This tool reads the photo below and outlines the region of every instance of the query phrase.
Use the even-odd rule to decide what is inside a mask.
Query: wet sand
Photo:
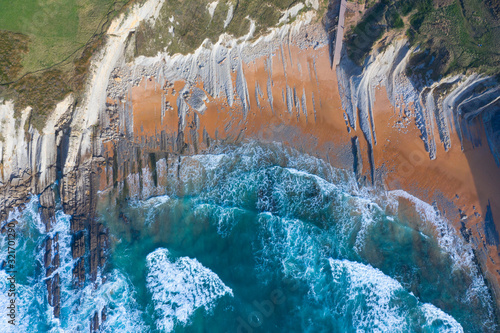
[[[273,58],[272,71],[265,69],[266,58],[261,58],[244,66],[244,70],[248,88],[250,109],[246,115],[238,102],[229,107],[225,98],[215,98],[209,97],[206,110],[202,114],[192,110],[186,115],[185,124],[194,124],[195,117],[199,117],[198,138],[202,138],[205,131],[211,138],[226,139],[236,139],[241,136],[271,141],[281,141],[292,145],[297,148],[325,158],[331,158],[335,164],[346,168],[350,167],[350,137],[346,134],[347,130],[338,93],[335,71],[330,68],[328,51],[325,47],[318,50],[302,50],[295,46],[284,46],[284,53],[276,52]],[[177,134],[179,119],[176,102],[179,90],[183,87],[184,82],[174,82],[176,95],[169,94],[164,95],[160,84],[145,78],[139,86],[132,89],[132,97],[134,121],[134,134],[138,137],[156,137],[162,129],[171,134]],[[175,109],[167,112],[162,124],[160,113],[162,99],[168,101]],[[268,78],[272,83],[272,103],[270,103],[267,90]],[[292,95],[292,108],[290,113],[287,106],[287,94]],[[197,87],[203,88],[203,82],[198,82]],[[320,68],[322,72],[317,72],[314,68]],[[283,60],[286,64],[286,76]],[[190,136],[185,140],[190,143]],[[262,94],[255,92],[259,89]]]
[[[375,165],[379,168],[384,167],[388,174],[385,180],[387,190],[402,189],[428,203],[436,202],[437,206],[458,231],[462,226],[462,221],[471,234],[471,239],[478,255],[487,268],[487,276],[492,281],[497,281],[492,285],[500,296],[500,276],[498,272],[500,268],[500,258],[496,245],[488,245],[485,239],[483,224],[488,203],[491,203],[493,217],[500,217],[499,201],[500,197],[500,170],[497,166],[487,144],[484,130],[480,128],[483,146],[473,148],[470,142],[466,141],[462,152],[459,138],[456,132],[451,133],[451,148],[446,152],[436,132],[435,137],[437,149],[435,160],[430,160],[420,136],[420,132],[413,121],[407,128],[399,130],[394,128],[396,121],[401,120],[398,110],[393,110],[384,88],[377,90],[374,112],[375,127],[378,143],[374,148]],[[495,222],[498,231],[500,222],[498,218]]]

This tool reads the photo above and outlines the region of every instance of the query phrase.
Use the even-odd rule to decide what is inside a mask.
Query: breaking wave
[[[147,277],[147,285],[151,294],[157,316],[156,325],[158,329],[165,332],[171,332],[176,324],[184,325],[188,322],[190,317],[198,308],[203,307],[208,311],[216,300],[226,294],[233,295],[232,290],[225,285],[216,274],[202,265],[195,259],[184,257],[179,258],[174,261],[170,260],[168,250],[163,248],[159,248],[147,256],[147,264],[149,271]]]
[[[18,281],[19,303],[17,332],[45,331],[50,332],[89,331],[91,315],[107,316],[100,328],[101,332],[139,332],[202,331],[208,328],[215,332],[288,331],[315,332],[384,332],[469,332],[495,331],[497,326],[493,299],[475,262],[472,250],[433,207],[403,191],[381,192],[359,187],[351,173],[335,169],[323,161],[280,145],[249,142],[241,145],[220,147],[208,154],[157,161],[157,187],[152,179],[139,181],[139,175],[129,175],[130,198],[118,205],[115,197],[102,193],[99,219],[108,227],[111,241],[109,259],[106,269],[100,272],[96,282],[88,282],[80,289],[72,285],[72,271],[75,264],[71,251],[70,217],[58,209],[54,228],[48,235],[40,218],[38,198],[34,196],[23,211],[14,211],[5,222],[18,221],[18,262],[23,262]],[[44,261],[46,237],[59,237],[60,266],[57,272],[61,281],[61,317],[54,319],[52,308],[48,305]],[[0,261],[6,261],[6,234],[0,234]],[[8,303],[7,284],[0,284],[0,303]],[[1,316],[0,328],[7,332],[13,329]],[[0,278],[6,282],[6,269],[1,269]],[[151,178],[151,172],[143,170],[142,177]]]

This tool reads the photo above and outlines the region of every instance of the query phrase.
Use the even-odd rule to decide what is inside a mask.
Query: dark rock
[[[493,219],[491,207],[489,200],[488,202],[487,209],[484,222],[484,227],[486,242],[489,245],[493,245],[498,246],[500,243],[499,236]]]
[[[73,284],[76,286],[83,286],[85,281],[85,258],[81,257],[77,262],[73,268]]]
[[[107,308],[108,307],[104,306],[101,312],[101,324],[105,322],[107,317]]]
[[[49,237],[48,236],[45,242],[45,247],[44,264],[45,268],[47,268],[51,265],[52,259],[52,239]]]
[[[72,252],[73,259],[76,259],[82,257],[85,253],[85,236],[83,232],[80,232],[80,233],[73,235]]]
[[[54,316],[59,319],[60,311],[60,283],[59,274],[56,273],[53,278],[49,279],[46,280],[46,284],[48,293],[48,302],[54,309]]]
[[[361,153],[358,136],[354,136],[351,140],[353,159],[353,170],[358,181],[359,182],[361,178],[362,174],[363,166]]]
[[[90,332],[96,332],[99,328],[99,322],[98,313],[97,310],[91,318],[90,321]]]

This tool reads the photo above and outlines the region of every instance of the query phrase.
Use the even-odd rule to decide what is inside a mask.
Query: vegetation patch
[[[0,0],[0,29],[21,33],[29,37],[30,41],[29,51],[23,58],[23,72],[31,72],[52,66],[64,60],[86,44],[99,29],[106,19],[109,12],[119,8],[127,1],[103,0],[26,0],[20,1]]]
[[[358,65],[362,65],[367,55],[369,54],[377,40],[381,38],[385,31],[385,21],[384,19],[388,4],[385,0],[374,5],[366,11],[362,19],[345,37],[345,44],[348,56],[352,60]]]
[[[0,82],[4,81],[8,81],[17,76],[22,69],[22,57],[28,50],[28,37],[22,34],[5,31],[0,31]]]
[[[43,129],[47,117],[54,108],[57,102],[63,99],[71,90],[65,79],[63,71],[57,70],[52,70],[42,74],[25,76],[14,84],[12,88],[13,96],[16,102],[15,106],[17,112],[31,105],[32,109],[30,117],[30,121],[33,126],[40,131]]]
[[[281,17],[286,10],[304,1],[302,0],[221,0],[217,1],[203,0],[166,0],[161,10],[159,18],[155,23],[145,23],[141,25],[136,34],[136,55],[154,56],[159,52],[167,51],[171,54],[181,53],[186,54],[193,52],[206,38],[215,43],[223,32],[239,37],[249,34],[252,20],[255,25],[254,37],[262,35],[271,27],[277,26]],[[327,0],[321,0],[320,11],[327,7]]]
[[[437,80],[441,76],[473,70],[492,75],[500,73],[500,19],[498,15],[500,6],[497,1],[489,0],[485,1],[477,0],[383,0],[376,3],[364,13],[363,19],[352,29],[346,37],[346,46],[349,57],[358,65],[362,64],[377,42],[385,33],[391,30],[404,28],[411,44],[420,46],[419,52],[412,56],[409,69],[410,74]]]
[[[446,6],[429,8],[418,20],[418,24],[409,28],[412,44],[426,45],[426,49],[437,58],[444,53],[449,53],[446,61],[437,74],[448,74],[464,72],[468,70],[473,70],[492,75],[500,73],[500,18],[493,15],[491,10],[480,0],[457,0]]]

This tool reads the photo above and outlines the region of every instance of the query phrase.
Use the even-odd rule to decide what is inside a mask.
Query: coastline
[[[25,125],[29,123],[30,107],[23,111],[20,126],[14,127],[14,107],[9,101],[0,106],[4,118],[12,118],[1,127],[12,135],[0,143],[3,195],[0,199],[3,216],[26,200],[29,192],[39,195],[40,216],[49,236],[42,243],[48,300],[55,319],[60,316],[61,306],[59,271],[60,265],[58,235],[52,231],[56,222],[55,209],[61,204],[65,214],[71,217],[67,244],[71,249],[71,278],[76,287],[96,282],[101,271],[107,264],[110,238],[107,227],[95,215],[101,194],[112,191],[117,200],[135,193],[143,199],[162,194],[159,187],[167,185],[168,177],[160,178],[159,171],[179,166],[184,156],[208,153],[214,146],[253,140],[261,142],[277,142],[325,161],[335,168],[353,172],[360,188],[393,197],[410,206],[410,216],[421,199],[436,218],[443,219],[465,246],[462,250],[472,249],[497,303],[497,315],[500,302],[500,257],[498,252],[500,223],[500,171],[490,150],[487,133],[482,115],[467,123],[465,136],[457,122],[459,108],[454,99],[444,110],[426,110],[429,90],[434,94],[435,87],[414,88],[409,94],[405,83],[395,79],[394,70],[400,75],[410,52],[404,40],[396,40],[388,49],[374,52],[365,67],[353,69],[340,60],[338,68],[332,68],[332,51],[327,34],[311,12],[306,12],[291,24],[286,24],[255,40],[250,34],[237,40],[225,34],[214,44],[207,40],[193,54],[172,56],[160,53],[154,58],[139,57],[127,64],[135,29],[141,20],[154,19],[163,1],[150,0],[142,7],[136,6],[131,16],[123,15],[110,26],[107,48],[95,56],[86,96],[81,105],[72,94],[58,105],[42,133],[31,127],[25,132]],[[451,95],[475,87],[467,82],[483,78],[472,75],[455,80]],[[91,329],[97,330],[106,319],[105,307],[92,312],[90,316]],[[439,122],[442,115],[449,129],[443,132]],[[15,153],[7,152],[7,147],[15,147]]]
[[[489,200],[494,218],[500,214],[495,198],[498,194],[500,174],[484,138],[482,146],[472,148],[466,141],[463,152],[457,132],[451,132],[451,146],[446,152],[442,144],[436,144],[436,157],[430,159],[415,118],[394,107],[389,99],[384,85],[376,86],[372,112],[374,133],[377,144],[370,145],[360,125],[355,129],[348,123],[339,92],[336,69],[330,67],[330,56],[327,46],[307,47],[282,40],[281,44],[264,55],[256,57],[231,73],[236,101],[231,106],[224,94],[213,97],[206,89],[206,83],[199,77],[193,82],[179,79],[172,82],[159,76],[143,76],[126,94],[126,101],[120,102],[108,95],[108,102],[116,109],[125,104],[133,119],[133,133],[127,141],[129,146],[135,146],[159,156],[164,152],[175,154],[196,154],[219,142],[237,142],[247,138],[266,142],[277,141],[301,151],[328,161],[333,167],[353,170],[356,159],[353,155],[354,139],[361,160],[356,162],[362,167],[357,176],[362,185],[384,188],[389,191],[401,189],[435,207],[446,217],[457,233],[472,243],[496,295],[500,295],[500,274],[500,261],[495,244],[486,242],[483,228]],[[132,161],[119,152],[106,149],[107,160],[118,154],[120,181],[127,173],[133,173],[133,167],[122,167]],[[202,109],[197,110],[189,105],[194,90],[202,90],[205,96]],[[243,102],[238,95],[239,70],[243,73],[246,90]],[[100,184],[101,191],[110,187],[113,170],[108,166],[106,181]],[[431,131],[435,141],[439,142],[438,134]],[[182,112],[178,109],[184,107],[188,110]],[[374,158],[371,166],[370,155]],[[168,107],[162,106],[163,100]],[[496,222],[497,231],[500,224]]]

